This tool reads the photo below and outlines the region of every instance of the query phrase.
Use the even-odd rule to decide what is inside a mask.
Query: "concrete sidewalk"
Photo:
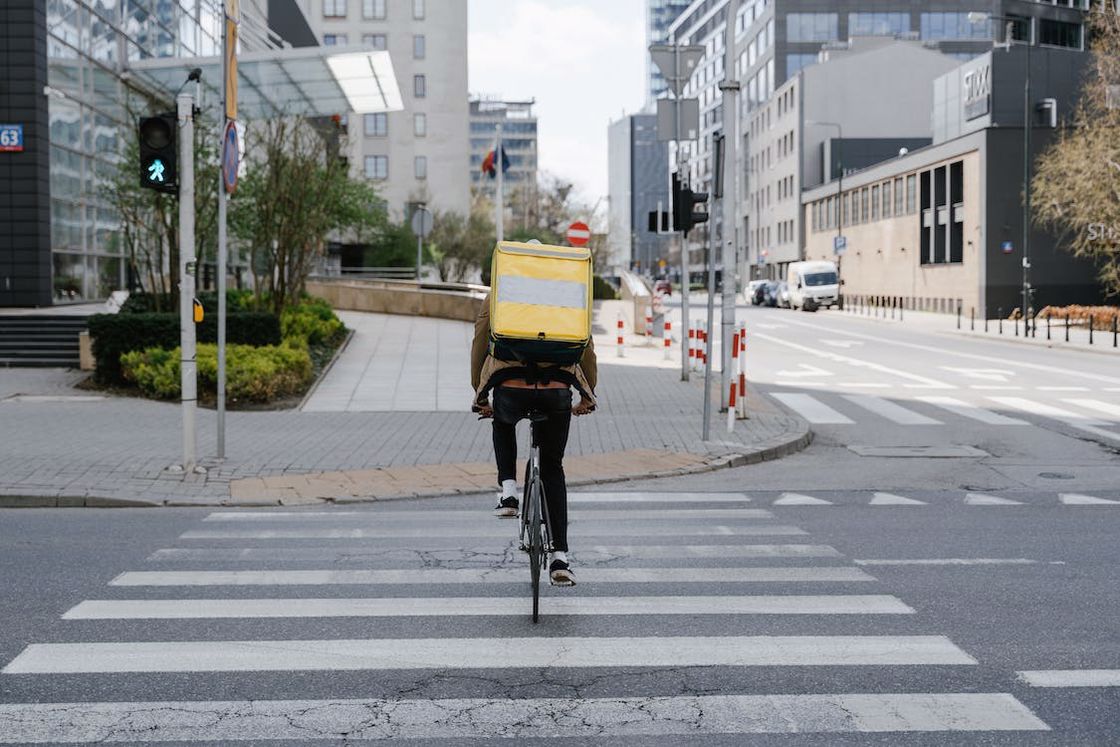
[[[359,332],[302,411],[230,412],[227,417],[227,460],[203,460],[207,474],[174,475],[166,469],[181,457],[179,405],[140,399],[91,397],[90,392],[72,388],[81,377],[71,371],[0,370],[0,505],[264,505],[354,501],[489,491],[495,484],[490,427],[468,411],[469,400],[453,405],[453,394],[470,389],[455,383],[450,371],[468,381],[464,323],[419,321],[410,317],[366,315],[364,319],[347,318]],[[613,334],[597,336],[600,359],[600,411],[573,422],[566,463],[570,484],[578,485],[697,472],[776,458],[808,446],[811,436],[807,423],[750,391],[751,419],[737,422],[734,434],[727,434],[722,416],[713,416],[713,441],[701,441],[701,380],[680,383],[676,365],[666,367],[660,347],[632,347],[624,359],[612,359]],[[211,410],[199,411],[199,454],[214,454],[215,416]],[[451,357],[430,339],[433,329],[459,353]],[[377,340],[393,343],[377,353]],[[412,410],[395,409],[406,400]]]

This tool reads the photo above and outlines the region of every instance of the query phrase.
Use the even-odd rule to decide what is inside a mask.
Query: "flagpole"
[[[494,166],[497,172],[496,205],[496,216],[495,220],[497,241],[501,243],[504,239],[504,202],[503,179],[502,136],[502,126],[499,122],[497,126],[497,135],[495,153],[495,161]]]

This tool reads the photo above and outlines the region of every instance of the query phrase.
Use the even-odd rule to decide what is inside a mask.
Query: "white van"
[[[836,264],[830,261],[803,261],[788,264],[787,277],[791,308],[815,311],[822,306],[831,307],[838,304],[839,292],[838,270]]]

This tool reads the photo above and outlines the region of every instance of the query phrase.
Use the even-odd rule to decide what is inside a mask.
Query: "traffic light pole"
[[[737,210],[737,183],[738,169],[736,165],[738,138],[738,103],[739,82],[733,77],[736,68],[735,39],[739,0],[731,0],[728,5],[725,41],[724,79],[719,85],[722,96],[724,147],[715,156],[724,158],[724,166],[718,171],[727,185],[718,191],[722,209],[722,252],[721,361],[721,410],[729,407],[729,397],[732,356],[738,353],[730,349],[736,322],[736,298],[739,281],[738,273]],[[712,189],[713,201],[718,190]],[[711,231],[713,219],[708,223]],[[715,255],[709,260],[715,263]],[[705,428],[709,424],[705,418]]]
[[[676,203],[670,205],[670,213],[674,221],[673,229],[678,233],[680,243],[681,261],[681,305],[681,380],[687,382],[690,377],[690,362],[688,358],[689,300],[690,272],[688,244],[686,235],[676,223]],[[675,93],[674,110],[674,140],[676,148],[676,161],[678,180],[683,178],[681,158],[681,142],[680,138],[681,126],[680,93]],[[674,80],[680,81],[680,49],[674,34],[672,43],[674,51]]]
[[[197,392],[196,332],[193,306],[195,294],[195,212],[193,138],[194,97],[189,93],[180,93],[177,98],[177,114],[179,153],[179,267],[182,431],[183,441],[182,469],[185,474],[194,471],[197,459],[196,426]]]

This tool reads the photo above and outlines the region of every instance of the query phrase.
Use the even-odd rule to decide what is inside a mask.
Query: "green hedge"
[[[593,278],[593,299],[598,300],[616,300],[618,297],[618,293],[612,284],[596,274]]]
[[[132,293],[120,309],[121,313],[156,313],[158,303],[163,308],[163,313],[177,313],[179,308],[172,306],[173,298],[170,294],[159,294],[158,299],[155,294],[139,293]],[[255,298],[252,291],[244,290],[228,289],[226,293],[228,312],[247,311],[253,311]],[[218,297],[216,292],[201,292],[196,296],[203,306],[206,314],[217,314]]]
[[[280,320],[281,332],[284,340],[298,340],[310,345],[320,345],[339,341],[346,329],[326,300],[316,298],[303,299],[298,306],[283,310]]]
[[[103,384],[124,384],[120,361],[123,353],[157,347],[168,349],[178,347],[180,341],[179,318],[178,313],[121,313],[90,316],[88,325],[93,344],[93,351],[96,362],[96,379]],[[231,312],[227,319],[227,344],[276,345],[281,342],[280,322],[273,314],[258,312]],[[207,314],[203,322],[197,325],[198,340],[202,343],[216,342],[217,336],[216,314]]]
[[[268,402],[280,397],[299,394],[311,383],[312,365],[308,351],[303,347],[285,344],[276,346],[227,345],[227,371],[226,388],[227,402]],[[164,399],[174,399],[180,397],[180,349],[152,348],[125,353],[121,358],[121,369],[126,380],[136,384],[146,395]],[[216,396],[217,364],[217,346],[212,344],[199,344],[197,351],[198,379],[200,392]]]

